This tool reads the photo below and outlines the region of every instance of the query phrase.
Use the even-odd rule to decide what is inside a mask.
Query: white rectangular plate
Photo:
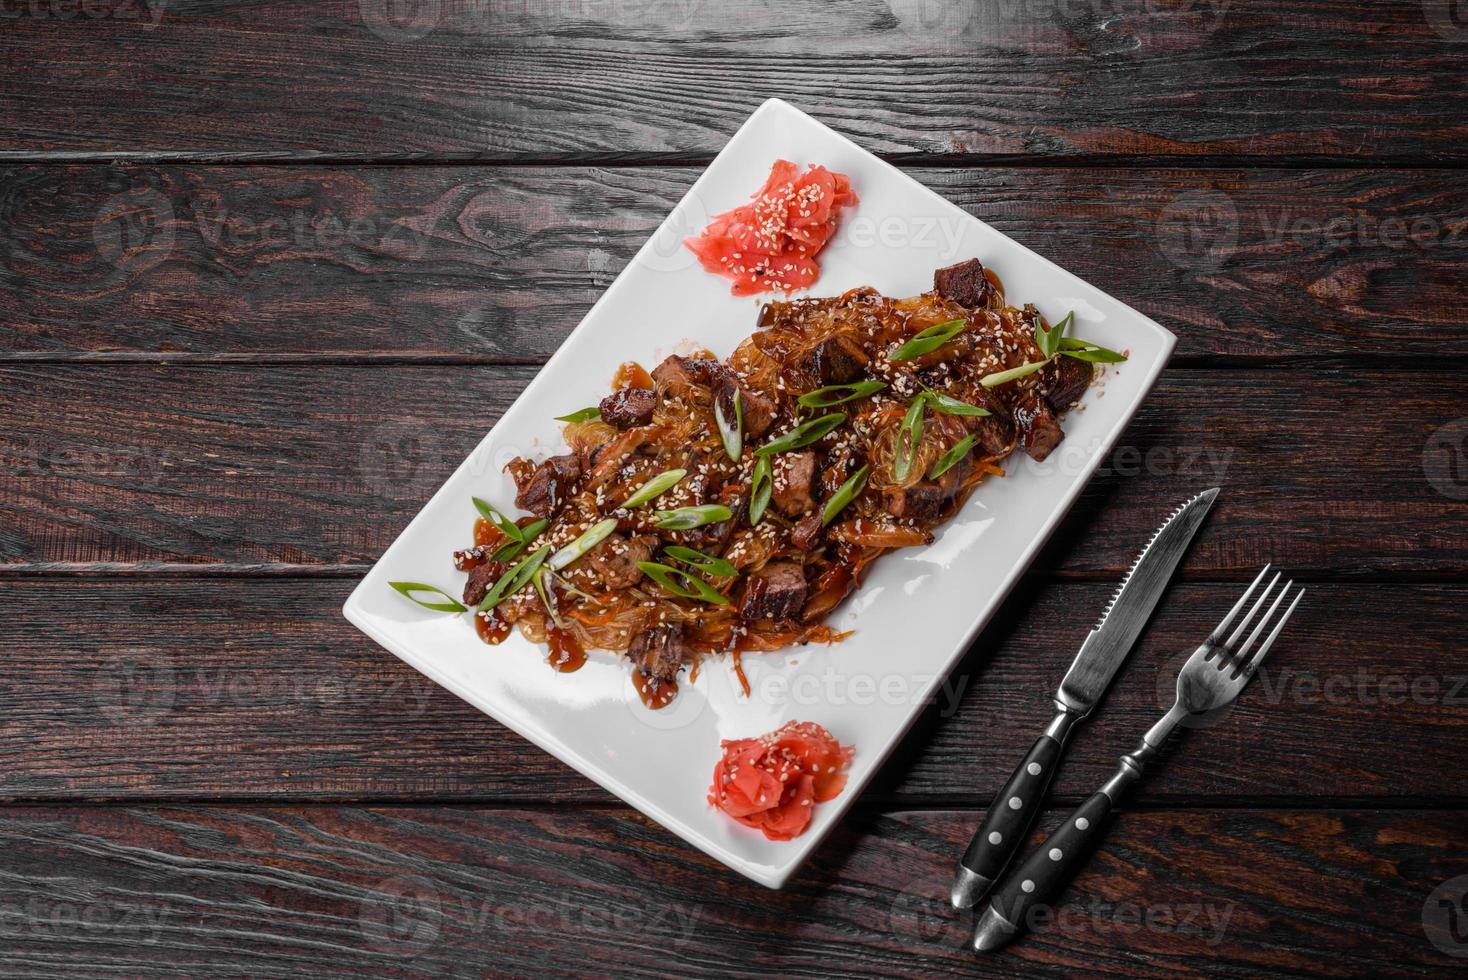
[[[371,570],[344,606],[347,619],[420,672],[590,778],[701,850],[760,883],[778,889],[840,820],[1074,501],[1153,385],[1174,345],[1174,336],[1144,316],[999,233],[845,138],[781,101],[771,99],[750,118],[521,396]],[[1010,303],[1033,302],[1053,321],[1075,310],[1073,334],[1131,354],[1063,420],[1067,438],[1045,464],[1012,456],[1006,478],[986,480],[930,548],[899,551],[876,562],[864,587],[835,613],[832,625],[856,631],[845,643],[744,658],[754,696],[745,699],[724,659],[710,660],[668,709],[652,713],[639,702],[624,661],[601,651],[577,674],[559,675],[546,664],[544,650],[516,634],[498,648],[480,642],[468,617],[429,613],[390,590],[389,580],[423,581],[457,594],[464,578],[451,567],[450,552],[467,546],[475,495],[509,508],[515,489],[501,467],[516,454],[542,457],[561,450],[555,417],[594,404],[607,393],[617,364],[634,358],[650,368],[668,353],[702,346],[724,357],[754,329],[760,301],[731,297],[728,283],[703,271],[680,243],[718,213],[746,202],[779,157],[848,174],[861,199],[821,257],[824,275],[811,293],[829,296],[862,284],[899,297],[927,291],[937,268],[976,256],[1002,277]],[[815,721],[857,749],[848,786],[839,798],[818,807],[811,828],[794,842],[772,842],[709,807],[705,798],[722,739],[760,735],[790,720]]]

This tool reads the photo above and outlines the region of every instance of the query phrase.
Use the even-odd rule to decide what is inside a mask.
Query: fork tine
[[[1226,650],[1231,657],[1233,651],[1237,649],[1237,644],[1241,635],[1245,632],[1261,608],[1268,599],[1281,574],[1277,572],[1265,588],[1238,627],[1224,644]]]
[[[1260,635],[1265,630],[1274,614],[1289,591],[1293,583],[1291,579],[1287,581],[1247,639],[1235,654],[1236,660],[1240,670],[1246,665],[1249,652]]]
[[[1257,653],[1249,660],[1245,670],[1248,675],[1256,671],[1302,598],[1306,590],[1302,588],[1277,622],[1274,628],[1265,640]]]
[[[1211,634],[1209,639],[1213,644],[1221,641],[1222,636],[1244,605],[1249,599],[1260,582],[1271,568],[1273,564],[1266,564],[1253,582]]]

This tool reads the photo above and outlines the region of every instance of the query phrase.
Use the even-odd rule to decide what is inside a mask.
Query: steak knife
[[[950,901],[956,909],[972,908],[1000,876],[1025,841],[1050,785],[1071,729],[1091,712],[1109,685],[1137,639],[1220,490],[1214,487],[1190,499],[1168,517],[1141,553],[1082,646],[1055,694],[1056,716],[991,803],[982,822],[959,863]]]

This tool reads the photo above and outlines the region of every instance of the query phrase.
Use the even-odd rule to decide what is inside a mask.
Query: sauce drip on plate
[[[613,378],[613,389],[635,388],[650,389],[655,387],[652,377],[641,365],[634,361],[629,361],[622,364]]]
[[[550,653],[547,661],[554,670],[563,673],[571,673],[581,668],[586,662],[586,654],[582,646],[573,634],[553,625],[547,629],[547,642]]]
[[[486,614],[474,613],[475,629],[481,640],[490,645],[497,645],[503,642],[509,635],[511,631],[511,625],[492,612]]]
[[[631,673],[633,684],[644,705],[653,711],[666,707],[676,696],[678,691],[677,681],[659,681],[637,669],[633,669]]]

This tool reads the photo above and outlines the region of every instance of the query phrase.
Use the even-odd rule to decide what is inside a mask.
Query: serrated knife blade
[[[1056,701],[1083,715],[1089,713],[1109,685],[1135,643],[1193,538],[1201,526],[1220,490],[1213,488],[1195,496],[1175,510],[1154,534],[1128,572],[1097,623],[1084,642],[1058,689]]]
[[[993,800],[956,869],[950,902],[958,909],[971,908],[1003,872],[1027,837],[1061,758],[1067,738],[1075,725],[1089,714],[1114,677],[1146,623],[1182,557],[1220,491],[1216,487],[1198,495],[1176,509],[1149,540],[1074,659],[1056,694],[1057,714]]]

